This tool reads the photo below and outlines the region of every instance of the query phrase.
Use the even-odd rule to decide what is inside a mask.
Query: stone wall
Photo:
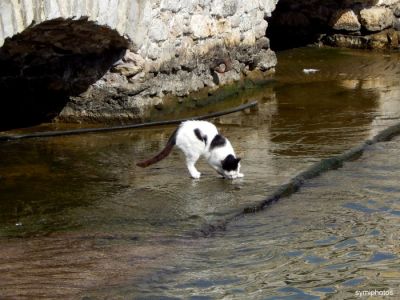
[[[256,69],[265,72],[272,70],[276,64],[275,54],[269,48],[269,41],[265,36],[267,25],[264,16],[270,14],[274,7],[274,2],[253,0],[248,1],[228,0],[223,1],[213,0],[153,0],[146,15],[148,16],[146,28],[143,32],[142,41],[126,51],[124,57],[115,63],[109,72],[80,96],[74,97],[60,113],[59,119],[71,121],[80,120],[92,121],[107,118],[122,121],[140,120],[145,117],[149,107],[161,107],[166,98],[172,96],[182,97],[205,88],[214,88],[240,79],[247,70]]]
[[[168,97],[183,97],[191,92],[207,88],[212,89],[239,79],[251,70],[257,70],[264,74],[271,72],[276,64],[276,58],[265,35],[267,24],[265,17],[271,15],[277,0],[183,0],[86,0],[82,1],[66,0],[2,0],[0,4],[0,52],[0,86],[17,88],[21,84],[29,92],[23,93],[24,101],[18,102],[12,89],[7,91],[13,99],[6,108],[18,107],[17,112],[23,111],[25,105],[32,106],[41,101],[41,93],[52,91],[38,111],[42,111],[51,99],[62,99],[51,111],[43,113],[61,120],[77,122],[103,122],[108,121],[129,122],[142,120],[151,107],[160,106]],[[35,91],[35,82],[42,82],[38,91]],[[33,103],[28,95],[35,95]],[[100,58],[101,66],[96,67]],[[41,79],[46,73],[46,81]]]

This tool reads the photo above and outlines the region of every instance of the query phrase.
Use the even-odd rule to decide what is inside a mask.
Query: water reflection
[[[400,117],[398,67],[399,55],[335,50],[299,49],[280,54],[276,83],[251,91],[251,99],[259,99],[258,111],[246,111],[214,120],[242,158],[245,178],[232,181],[222,180],[203,162],[198,167],[204,175],[200,181],[190,181],[180,152],[176,151],[167,159],[147,169],[136,168],[135,163],[161,149],[174,128],[166,127],[108,134],[97,134],[1,143],[0,149],[0,270],[7,275],[0,282],[3,297],[73,297],[77,295],[98,298],[183,297],[200,296],[236,298],[253,298],[286,297],[311,299],[334,294],[341,298],[353,297],[355,288],[373,286],[387,288],[398,285],[398,237],[395,228],[399,215],[399,190],[394,183],[398,181],[398,141],[375,146],[367,155],[339,172],[331,172],[311,182],[299,193],[276,204],[263,213],[247,216],[230,224],[225,232],[218,232],[211,238],[193,238],[191,234],[205,224],[225,219],[247,206],[258,202],[315,161],[340,153],[371,137],[384,127],[398,121]],[[250,95],[228,99],[229,105],[238,104]],[[303,68],[317,68],[318,72],[305,75]]]

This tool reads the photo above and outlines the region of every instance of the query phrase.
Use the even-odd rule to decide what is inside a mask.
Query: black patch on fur
[[[210,145],[210,151],[215,148],[217,147],[221,147],[225,145],[226,143],[226,138],[221,135],[217,134],[213,139]]]
[[[203,136],[201,132],[197,127],[194,131],[195,134],[198,139],[206,144],[207,142],[207,136],[204,135]]]
[[[236,158],[231,154],[230,154],[221,162],[222,164],[222,168],[227,171],[230,171],[237,170],[238,166],[239,163],[241,159],[240,158]]]

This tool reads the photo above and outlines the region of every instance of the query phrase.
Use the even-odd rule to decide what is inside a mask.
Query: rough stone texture
[[[218,17],[223,17],[225,18],[229,16],[235,15],[236,12],[238,8],[238,0],[229,0],[225,1],[215,1],[215,3],[212,7],[211,10],[211,14]]]
[[[398,18],[400,17],[400,3],[397,3],[394,7],[393,11],[394,15]]]
[[[339,47],[359,49],[381,49],[394,48],[398,47],[399,41],[397,32],[393,29],[388,29],[383,31],[367,35],[360,36],[362,35],[357,36],[342,34],[337,34],[331,35],[325,38],[325,43]]]
[[[334,30],[343,31],[341,30],[348,31],[358,31],[361,29],[361,25],[356,15],[353,10],[348,9],[346,10],[340,10],[335,14],[334,15],[331,22],[332,23],[332,27]]]
[[[393,27],[396,31],[400,31],[400,18],[395,18],[393,25]]]
[[[149,108],[160,103],[169,96],[183,96],[206,87],[213,88],[239,79],[245,68],[257,68],[267,74],[276,64],[275,53],[269,50],[269,41],[265,37],[265,31],[268,25],[263,16],[270,16],[278,0],[250,0],[246,1],[232,0],[93,0],[80,1],[72,0],[1,0],[0,5],[0,50],[0,69],[13,71],[0,71],[0,81],[7,82],[14,80],[14,87],[18,86],[18,82],[36,82],[39,77],[31,72],[17,73],[19,69],[35,70],[36,74],[47,74],[47,80],[39,90],[43,92],[51,87],[62,94],[64,102],[60,104],[61,110],[57,112],[59,119],[71,121],[135,121],[142,120]],[[108,59],[99,70],[95,68],[79,68],[89,62],[93,63],[106,51]],[[63,64],[72,56],[76,58],[77,64]],[[57,61],[53,67],[49,66],[48,61]],[[66,70],[63,65],[71,66]]]
[[[373,32],[380,31],[389,27],[393,24],[393,14],[391,10],[385,7],[373,7],[371,8],[365,8],[360,11],[360,17],[362,25],[369,31]]]
[[[255,57],[254,63],[255,63],[257,69],[264,72],[269,70],[274,67],[277,63],[277,60],[275,55],[273,55],[273,53],[269,48],[268,50],[262,49]]]
[[[400,0],[386,0],[370,1],[348,0],[339,1],[333,0],[310,0],[306,1],[286,0],[280,0],[277,4],[276,8],[271,17],[267,18],[268,24],[267,35],[271,40],[271,45],[272,49],[283,49],[295,46],[300,46],[310,44],[328,44],[332,46],[347,47],[351,47],[387,49],[398,49],[397,39],[393,39],[391,34],[385,38],[388,29],[393,29],[398,31],[398,16],[400,13]],[[379,42],[372,42],[375,40],[379,40]],[[386,43],[382,42],[386,39]]]

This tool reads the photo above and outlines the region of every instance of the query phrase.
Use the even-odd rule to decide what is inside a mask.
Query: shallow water
[[[200,180],[189,180],[180,152],[176,151],[167,159],[147,169],[136,168],[135,163],[161,149],[174,128],[168,127],[113,133],[14,141],[0,144],[0,252],[1,296],[7,298],[118,298],[155,298],[178,297],[277,299],[352,298],[357,290],[391,289],[399,295],[399,231],[400,191],[398,186],[400,140],[372,145],[362,158],[310,181],[299,192],[268,207],[265,211],[229,222],[224,231],[217,231],[207,238],[201,237],[201,227],[229,218],[248,206],[258,203],[297,174],[321,159],[338,154],[372,137],[387,126],[400,121],[400,55],[327,49],[298,49],[280,53],[275,81],[227,100],[225,105],[237,105],[252,98],[259,101],[258,110],[238,113],[213,120],[234,145],[236,151],[243,159],[242,168],[246,178],[232,181],[222,180],[203,162],[197,168],[204,174]],[[303,73],[304,68],[318,69],[315,73]]]

